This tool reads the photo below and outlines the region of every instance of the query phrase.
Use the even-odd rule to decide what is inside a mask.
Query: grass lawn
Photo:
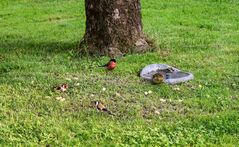
[[[172,145],[187,146],[195,145],[202,146],[239,146],[239,37],[239,1],[233,0],[142,0],[142,7],[144,32],[155,40],[161,50],[139,55],[130,55],[117,59],[119,67],[107,76],[105,71],[97,66],[106,62],[109,58],[76,57],[74,50],[83,35],[85,26],[84,0],[0,0],[0,144],[4,146],[14,146],[18,144],[34,146],[40,145],[67,146],[75,145],[82,146],[112,146],[139,145],[168,146]],[[191,71],[196,78],[192,81],[178,85],[152,85],[137,77],[137,71],[150,63],[167,63],[185,71]],[[93,100],[100,100],[116,115],[112,116],[98,111],[91,105]],[[66,82],[71,86],[66,93],[58,93],[51,90],[54,86]],[[65,102],[55,99],[60,96],[65,97]],[[151,94],[145,95],[150,90]]]

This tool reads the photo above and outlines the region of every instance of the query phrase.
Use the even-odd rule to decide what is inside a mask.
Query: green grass
[[[186,146],[238,146],[239,138],[239,57],[239,2],[235,0],[153,0],[142,0],[142,6],[144,29],[145,33],[155,39],[156,43],[161,49],[155,52],[138,55],[130,55],[118,59],[118,68],[107,76],[104,70],[96,66],[104,63],[109,59],[105,57],[97,58],[84,57],[80,58],[75,56],[74,49],[83,35],[85,25],[84,0],[18,0],[1,0],[0,5],[0,144],[4,146],[27,145],[35,146],[40,145],[66,146],[75,145],[91,146],[140,145],[169,146],[173,145]],[[136,76],[139,69],[151,63],[166,63],[193,73],[195,77],[193,81],[174,86],[166,85],[152,85]],[[111,116],[97,111],[90,103],[95,100],[102,100],[116,116]],[[52,87],[65,82],[70,83],[70,88],[66,93],[60,94],[52,91]],[[56,100],[59,95],[65,98],[63,102]],[[143,94],[149,90],[153,93],[149,95]],[[101,91],[104,86],[107,91]]]

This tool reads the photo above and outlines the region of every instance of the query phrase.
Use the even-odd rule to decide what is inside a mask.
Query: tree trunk
[[[144,52],[148,50],[149,46],[142,32],[141,9],[140,0],[85,0],[86,18],[86,29],[84,37],[80,44],[80,48],[84,48],[84,50],[91,54],[103,55],[107,55],[115,57],[129,52]]]

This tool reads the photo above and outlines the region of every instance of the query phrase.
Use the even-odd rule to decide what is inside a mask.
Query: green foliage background
[[[143,23],[145,33],[154,39],[161,50],[140,55],[130,55],[118,59],[118,68],[107,75],[103,69],[96,67],[106,62],[108,58],[77,57],[73,50],[77,45],[84,32],[85,23],[84,6],[84,0],[1,0],[0,5],[0,145],[43,145],[66,146],[71,145],[94,146],[156,145],[167,146],[175,145],[183,146],[187,145],[210,146],[239,146],[239,102],[238,98],[239,80],[239,1],[233,0],[142,0]],[[195,80],[179,85],[153,85],[140,79],[137,75],[138,70],[150,63],[167,63],[183,70],[192,72],[195,76]],[[101,100],[116,116],[111,116],[97,111],[90,102],[95,100]],[[52,91],[52,87],[65,82],[70,84],[69,90],[63,94]],[[65,97],[65,102],[55,99],[60,96]],[[145,95],[150,90],[151,94]],[[106,91],[101,90],[106,87]]]

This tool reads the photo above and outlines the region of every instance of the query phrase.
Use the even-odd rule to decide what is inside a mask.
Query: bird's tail
[[[97,67],[106,67],[108,65],[100,65]]]
[[[112,112],[105,108],[104,107],[103,111],[106,112],[111,115],[114,115]]]

